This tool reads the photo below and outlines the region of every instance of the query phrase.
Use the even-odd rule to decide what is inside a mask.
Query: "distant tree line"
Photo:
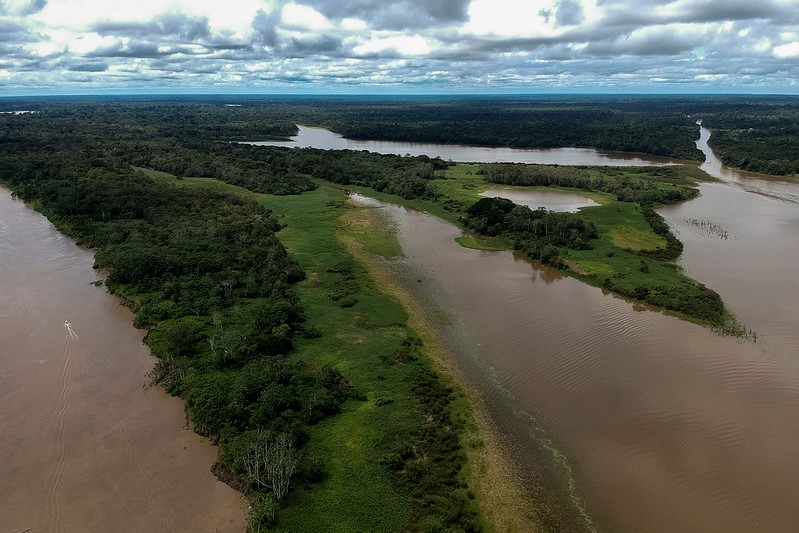
[[[693,142],[699,137],[695,121],[700,118],[715,132],[710,142],[725,163],[738,168],[780,175],[797,173],[796,129],[799,98],[788,96],[682,96],[454,97],[374,98],[352,97],[269,97],[240,95],[236,96],[9,98],[0,103],[0,110],[29,109],[43,112],[55,130],[75,117],[91,125],[94,136],[107,140],[158,138],[176,140],[183,146],[204,149],[208,142],[252,141],[284,138],[297,132],[296,123],[323,126],[351,138],[537,148],[588,147],[607,150],[636,152],[701,161],[702,155]],[[0,124],[0,137],[12,135],[29,117],[8,115]],[[137,125],[134,133],[126,127],[134,117]],[[196,175],[196,169],[182,175]]]
[[[712,131],[709,143],[725,165],[749,171],[783,176],[799,174],[799,98],[772,101],[767,99],[750,102],[746,105],[705,117],[703,124]]]

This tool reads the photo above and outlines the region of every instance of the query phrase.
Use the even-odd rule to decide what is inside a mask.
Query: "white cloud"
[[[0,43],[5,71],[11,74],[0,87],[78,85],[105,86],[161,84],[224,87],[259,86],[281,78],[289,86],[322,91],[329,87],[362,83],[400,87],[404,84],[437,84],[439,91],[481,86],[531,91],[553,87],[621,87],[648,83],[733,88],[736,83],[796,88],[799,77],[799,11],[794,0],[220,0],[0,0]]]
[[[341,27],[346,30],[351,31],[362,31],[367,30],[368,26],[366,22],[363,20],[355,18],[344,18],[341,22]]]
[[[86,33],[71,40],[68,44],[69,50],[80,55],[85,55],[102,48],[112,47],[116,44],[124,44],[122,40],[110,36],[102,37],[95,33]]]
[[[328,19],[318,11],[311,7],[294,3],[290,3],[283,6],[281,13],[281,19],[283,23],[292,28],[299,28],[312,31],[323,31],[331,29],[332,25]]]
[[[774,47],[773,52],[774,56],[782,59],[799,58],[799,42],[794,42],[785,44]]]
[[[384,38],[377,38],[357,46],[352,50],[356,55],[365,56],[376,54],[383,54],[395,52],[403,56],[421,56],[429,53],[430,47],[427,41],[419,35],[407,36],[400,35]]]
[[[510,37],[526,37],[547,36],[556,34],[554,13],[557,3],[553,0],[472,0],[468,11],[469,21],[463,30],[478,35],[492,35]]]

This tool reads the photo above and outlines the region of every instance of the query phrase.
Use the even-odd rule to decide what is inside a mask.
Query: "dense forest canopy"
[[[138,102],[81,102],[73,107],[61,102],[37,114],[0,114],[0,181],[44,213],[65,233],[96,250],[96,266],[107,271],[106,285],[135,311],[135,324],[148,330],[146,342],[159,359],[149,379],[184,398],[195,430],[214,439],[220,446],[218,473],[250,495],[253,524],[271,523],[294,489],[309,491],[324,477],[327,458],[304,452],[314,426],[340,412],[344,403],[368,400],[340,370],[323,361],[328,354],[318,354],[311,365],[295,356],[296,342],[318,338],[322,333],[308,319],[293,285],[307,275],[289,255],[276,234],[282,227],[270,211],[248,197],[155,179],[145,166],[178,174],[214,177],[261,192],[294,194],[314,189],[313,176],[350,185],[365,182],[399,196],[430,197],[436,193],[428,184],[436,168],[447,166],[439,160],[373,154],[255,147],[217,141],[224,134],[203,125],[220,110],[208,105],[148,105]],[[481,529],[473,498],[468,498],[460,474],[465,460],[450,409],[453,392],[418,356],[421,347],[390,334],[400,347],[383,355],[385,374],[402,364],[403,417],[390,427],[368,428],[381,438],[369,443],[376,469],[420,509],[400,529],[429,530],[425,523],[440,524],[466,532]],[[354,306],[362,289],[351,264],[332,266],[324,274],[335,287],[328,297],[337,310]],[[267,124],[241,126],[221,124],[260,136],[268,132],[287,132]]]
[[[24,109],[43,112],[54,127],[79,117],[93,125],[93,135],[109,140],[170,139],[183,148],[203,148],[211,141],[251,141],[285,137],[296,132],[296,123],[324,126],[351,138],[540,148],[581,147],[645,153],[698,161],[703,157],[693,144],[698,135],[695,121],[701,118],[714,133],[710,142],[727,164],[744,169],[781,175],[794,174],[799,166],[796,129],[799,116],[799,98],[770,96],[551,96],[307,97],[230,95],[182,97],[157,96],[141,97],[8,98],[0,100],[0,111]],[[10,135],[31,117],[15,116],[2,121],[0,135]],[[174,169],[187,171],[186,175],[197,175],[198,165],[187,162]],[[244,168],[232,172],[244,183],[250,169]],[[219,178],[220,170],[203,162],[202,167]],[[290,173],[284,178],[289,182],[300,179]],[[282,192],[301,185],[279,187]]]
[[[93,125],[92,134],[107,140],[168,138],[186,147],[202,147],[209,141],[249,141],[286,137],[296,132],[296,123],[324,126],[351,138],[540,148],[582,147],[646,153],[699,161],[702,156],[693,143],[697,136],[695,121],[701,117],[714,132],[711,143],[726,163],[739,168],[781,175],[796,173],[799,163],[796,147],[799,99],[795,97],[757,96],[537,96],[450,97],[307,97],[230,95],[226,96],[152,96],[132,97],[12,98],[0,99],[0,111],[29,110],[44,112],[55,127],[78,117]],[[29,118],[21,115],[0,122],[0,135],[10,135]],[[136,124],[133,132],[125,126]]]

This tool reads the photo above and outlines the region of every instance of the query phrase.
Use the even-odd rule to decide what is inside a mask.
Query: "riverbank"
[[[436,332],[434,315],[430,314],[394,274],[390,264],[402,254],[390,221],[373,209],[352,206],[344,202],[346,195],[340,188],[321,183],[318,190],[292,197],[261,196],[259,201],[276,213],[284,226],[279,237],[310,277],[296,286],[310,319],[324,333],[319,340],[298,342],[297,353],[312,364],[322,354],[326,362],[342,366],[343,372],[367,393],[368,405],[344,413],[314,429],[310,453],[333,454],[345,448],[359,451],[336,459],[336,466],[314,490],[301,490],[292,496],[291,504],[278,513],[278,531],[300,530],[330,516],[342,517],[342,510],[332,511],[329,501],[381,500],[380,487],[367,484],[369,495],[363,495],[351,486],[350,476],[379,480],[379,472],[360,473],[366,466],[358,458],[371,455],[369,443],[352,436],[363,434],[372,417],[381,417],[381,412],[370,412],[375,406],[396,405],[398,384],[385,372],[380,373],[376,384],[373,366],[383,366],[379,353],[386,342],[396,342],[396,325],[407,323],[408,335],[420,338],[424,352],[448,386],[457,390],[452,402],[454,419],[462,420],[460,442],[467,457],[462,479],[479,504],[486,529],[496,531],[566,530],[589,531],[586,514],[574,507],[572,488],[563,484],[563,474],[555,473],[551,448],[525,445],[524,468],[534,468],[520,476],[520,457],[508,427],[498,426],[484,397],[458,368],[449,347]],[[359,281],[355,306],[357,321],[346,318],[353,314],[330,299],[330,292],[339,280],[330,278],[328,268],[346,262],[350,256],[366,268],[363,279],[358,269],[350,270]],[[241,189],[204,178],[187,178],[177,181],[162,173],[160,179],[170,179],[181,186],[199,186],[251,194]],[[406,319],[396,318],[396,302],[401,303]],[[384,512],[398,512],[385,502],[381,506]],[[363,293],[377,292],[366,303]],[[373,435],[374,429],[367,428],[366,435]],[[391,424],[382,418],[378,425]],[[377,327],[376,322],[390,327]]]
[[[453,390],[451,402],[452,418],[457,421],[460,448],[466,457],[460,481],[479,507],[484,528],[488,531],[538,531],[535,504],[513,473],[515,469],[508,456],[502,452],[499,433],[492,427],[486,409],[479,396],[459,375],[443,343],[436,336],[422,310],[386,267],[386,261],[401,254],[389,224],[374,211],[345,204],[343,191],[322,184],[318,191],[288,198],[266,197],[262,201],[288,223],[281,237],[300,263],[309,266],[312,284],[323,282],[324,255],[329,254],[337,241],[345,252],[365,268],[362,282],[375,291],[368,309],[363,308],[363,296],[358,297],[359,324],[373,324],[368,339],[362,329],[355,331],[343,323],[336,325],[338,343],[343,344],[338,356],[348,361],[358,360],[368,365],[374,364],[375,351],[382,345],[380,332],[375,330],[375,322],[385,322],[398,301],[405,317],[400,323],[407,325],[409,336],[420,339],[422,348],[417,355],[417,363],[431,366],[446,387]],[[320,500],[331,498],[341,499],[339,483],[350,486],[348,475],[365,466],[353,464],[342,470],[341,479],[332,475],[315,492],[302,495],[304,502],[280,517],[287,531],[313,523]],[[404,386],[384,370],[377,383],[368,383],[369,374],[348,363],[350,374],[369,391],[366,396],[377,395],[377,405],[390,403],[400,410],[398,393]],[[343,412],[339,420],[319,430],[319,438],[330,442],[329,447],[336,448],[336,427],[356,431],[347,420],[351,415]],[[314,316],[324,314],[327,320],[335,321],[342,312],[321,299],[309,309],[318,309]],[[313,297],[314,287],[301,287],[306,303]],[[319,255],[319,239],[325,240],[325,254]],[[361,442],[357,445],[368,455],[368,443]],[[371,492],[363,497],[373,501],[380,495]],[[349,486],[350,501],[356,494]],[[390,424],[387,420],[381,420],[380,425]],[[307,255],[310,248],[315,250],[312,255]],[[367,427],[369,433],[376,431]]]
[[[0,444],[3,466],[0,477],[0,522],[10,531],[196,531],[244,531],[248,506],[242,496],[217,480],[211,472],[218,451],[209,441],[185,428],[184,403],[157,388],[142,388],[146,373],[155,363],[142,341],[143,332],[130,326],[134,315],[102,287],[95,286],[98,275],[92,268],[93,254],[59,232],[44,217],[0,187],[0,254],[4,260],[0,275],[0,347],[0,425],[5,429]],[[67,335],[63,321],[68,320],[75,337]]]
[[[457,239],[464,246],[485,250],[515,250],[522,255],[559,267],[567,274],[588,284],[650,306],[661,309],[724,334],[742,337],[752,336],[725,307],[718,294],[684,274],[675,262],[681,251],[681,243],[653,208],[698,196],[697,184],[712,178],[693,166],[676,167],[615,169],[596,167],[572,167],[489,164],[456,164],[441,172],[431,183],[440,194],[435,200],[409,199],[374,191],[365,187],[347,186],[352,190],[386,201],[422,210],[465,229],[469,227],[468,208],[483,197],[482,192],[498,185],[519,194],[545,195],[549,191],[567,192],[588,198],[600,205],[580,209],[572,218],[586,221],[596,229],[596,236],[578,248],[562,244],[551,247],[550,259],[540,258],[536,238],[530,239],[527,231],[522,233],[510,231],[511,222],[496,221],[500,231],[487,235],[481,231]],[[559,186],[525,185],[525,181],[549,180],[548,171],[556,181],[582,181],[580,188]],[[510,173],[518,184],[486,179],[485,170]],[[528,178],[523,172],[542,173]]]
[[[339,238],[350,253],[366,267],[368,273],[386,295],[398,300],[408,314],[408,325],[422,340],[426,353],[431,359],[437,371],[446,377],[464,393],[456,401],[456,409],[467,421],[461,439],[467,458],[464,477],[475,492],[478,504],[487,524],[493,531],[507,532],[539,531],[544,530],[536,517],[536,502],[532,500],[521,479],[513,474],[515,467],[507,449],[503,447],[501,432],[491,420],[487,407],[482,396],[468,381],[454,364],[454,359],[448,348],[436,334],[426,314],[414,296],[401,285],[382,259],[387,257],[370,249],[359,236],[363,228],[382,227],[384,232],[391,230],[385,226],[390,223],[375,210],[360,207],[345,213],[342,219],[346,228]]]
[[[272,216],[244,202],[202,189],[241,193],[238,188],[203,179],[176,180],[172,175],[150,173],[150,188],[169,198],[169,209],[188,207],[190,213],[204,213],[205,219],[163,220],[160,229],[173,245],[163,249],[139,236],[135,255],[124,248],[99,246],[97,265],[111,265],[108,286],[131,301],[139,325],[148,325],[147,343],[160,359],[150,377],[185,399],[195,430],[220,442],[220,462],[253,486],[246,467],[250,439],[261,434],[240,426],[247,418],[288,425],[304,442],[290,493],[276,502],[251,489],[252,527],[257,529],[269,521],[276,531],[306,531],[326,522],[333,531],[369,530],[393,531],[455,527],[470,531],[486,527],[463,469],[466,462],[462,434],[473,422],[453,381],[435,372],[420,340],[407,326],[407,316],[400,305],[381,291],[338,241],[340,215],[347,210],[342,191],[329,188],[294,197],[256,197],[266,204],[273,199],[282,222],[291,222],[280,234],[292,257],[284,259],[274,240],[268,247],[286,269],[298,264],[307,273],[306,280],[294,285],[298,301],[237,299],[235,307],[214,312],[212,316],[163,317],[184,301],[157,298],[170,288],[140,281],[141,273],[177,259],[176,250],[193,242],[181,227],[209,236],[214,228],[237,229],[237,238],[253,243],[252,220],[278,227]],[[198,256],[188,249],[179,253],[186,260],[211,260],[218,253],[243,260],[263,246],[259,241],[235,252],[208,238],[198,241],[211,249]],[[99,239],[97,228],[83,223],[65,226],[89,244]],[[253,341],[282,351],[239,362]],[[288,327],[296,328],[290,362],[283,354],[279,336]],[[247,330],[250,319],[273,333],[263,341]],[[210,292],[192,304],[196,306],[223,295]],[[363,238],[390,254],[383,238],[371,239]],[[141,175],[130,175],[130,186],[146,184]],[[247,406],[255,389],[258,409]],[[281,326],[269,326],[274,317],[283,317]],[[148,220],[140,220],[138,231],[147,228]],[[141,255],[152,258],[149,264],[141,264]],[[169,190],[179,184],[184,191]]]

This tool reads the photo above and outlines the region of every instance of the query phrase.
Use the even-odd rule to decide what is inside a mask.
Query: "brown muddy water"
[[[714,531],[723,532],[792,531],[799,529],[799,343],[799,206],[789,200],[799,186],[735,175],[740,181],[702,185],[700,198],[662,211],[687,246],[682,262],[688,274],[718,291],[730,308],[757,336],[757,342],[721,337],[704,328],[631,303],[504,252],[484,252],[461,248],[454,241],[461,231],[430,216],[364,198],[360,201],[380,208],[395,224],[406,258],[390,265],[424,304],[444,336],[453,339],[458,362],[489,396],[503,398],[504,409],[529,425],[528,440],[541,437],[532,426],[542,427],[574,482],[573,488],[600,531]],[[520,468],[530,467],[520,456]]]
[[[492,188],[481,193],[481,196],[490,197],[500,197],[510,200],[516,204],[526,206],[534,210],[539,208],[559,212],[575,212],[584,207],[601,205],[591,199],[579,194],[556,191],[548,191],[517,189],[512,189]]]
[[[299,132],[288,141],[254,141],[243,143],[260,146],[309,147],[323,149],[348,150],[365,150],[378,153],[419,156],[439,157],[446,161],[465,162],[508,162],[574,165],[634,166],[674,164],[676,160],[642,154],[600,151],[586,148],[518,149],[503,147],[483,147],[463,145],[423,143],[415,143],[396,141],[352,140],[323,128],[297,125]]]
[[[157,388],[144,389],[145,375],[155,363],[142,343],[142,332],[132,327],[132,314],[102,287],[90,284],[99,278],[92,269],[93,255],[59,233],[45,218],[11,197],[8,190],[0,188],[0,419],[0,531],[41,533],[66,532],[102,532],[183,531],[187,532],[244,531],[247,508],[241,495],[216,479],[210,470],[217,449],[185,427],[183,403]],[[63,323],[69,321],[78,338],[72,338]]]

